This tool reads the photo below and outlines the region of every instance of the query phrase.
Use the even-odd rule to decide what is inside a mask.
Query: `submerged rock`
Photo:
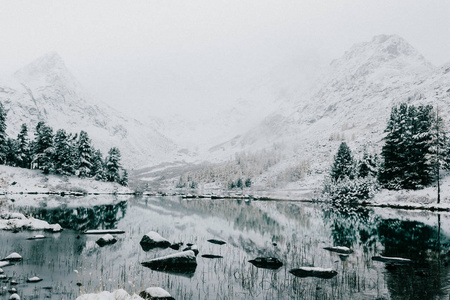
[[[191,250],[181,252],[169,255],[162,257],[156,258],[146,262],[141,263],[143,266],[148,267],[153,270],[170,272],[175,273],[194,273],[197,266],[197,263],[195,253]]]
[[[13,262],[17,262],[22,260],[22,256],[15,252],[12,253],[3,259],[1,260],[4,261]]]
[[[7,277],[5,274],[0,274],[0,280],[4,280],[8,278]]]
[[[206,240],[209,242],[215,244],[221,245],[226,244],[226,242],[222,240],[218,239],[208,239],[210,240]]]
[[[10,288],[8,291],[10,294],[17,293],[17,289],[15,288]]]
[[[324,247],[323,249],[334,252],[342,254],[349,254],[353,253],[353,250],[347,247],[343,246],[335,246],[331,247]]]
[[[278,259],[274,257],[258,257],[256,258],[248,261],[251,263],[255,266],[259,268],[273,269],[277,269],[284,265],[283,264],[279,259]]]
[[[32,237],[26,239],[29,240],[38,240],[43,239],[46,237],[43,235],[35,235]]]
[[[140,244],[142,248],[144,251],[148,251],[154,248],[166,248],[170,246],[171,244],[169,241],[157,233],[153,231],[150,231],[141,238]]]
[[[43,279],[40,278],[36,276],[29,278],[27,280],[28,283],[34,283],[42,281]]]
[[[315,277],[327,279],[332,278],[337,275],[337,271],[334,270],[330,268],[310,267],[299,267],[301,268],[289,270],[291,271],[288,271],[295,276],[300,277]]]
[[[113,244],[117,242],[117,239],[115,238],[110,234],[106,234],[96,241],[96,243],[101,247],[108,245]]]
[[[223,258],[223,256],[210,254],[206,254],[202,255],[202,257],[211,259],[222,258]]]
[[[372,260],[377,261],[388,263],[405,264],[412,263],[412,261],[411,259],[396,257],[377,256],[374,256],[373,255]]]
[[[179,243],[174,243],[169,246],[171,249],[175,250],[179,250],[183,244],[183,242],[177,242]]]
[[[171,300],[175,300],[168,292],[160,287],[150,287],[141,292],[141,293],[138,295],[144,299],[150,299]]]
[[[199,250],[197,245],[192,244],[192,245],[189,246],[183,249],[182,251],[188,251],[190,250],[194,252],[194,253],[196,257],[199,253]]]

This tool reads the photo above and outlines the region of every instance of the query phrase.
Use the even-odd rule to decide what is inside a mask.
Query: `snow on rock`
[[[344,254],[348,254],[353,253],[353,250],[347,247],[343,246],[334,246],[332,247],[324,247],[324,249],[330,251],[339,253]]]
[[[185,251],[192,250],[196,256],[199,254],[199,250],[197,245],[193,244],[191,244],[189,245],[181,251]]]
[[[125,233],[125,231],[118,229],[108,229],[104,230],[87,230],[83,233],[86,234],[121,234]]]
[[[165,290],[160,287],[150,287],[146,289],[139,294],[142,298],[147,299],[158,299],[173,300],[174,298]]]
[[[144,266],[148,267],[154,270],[181,273],[194,273],[197,266],[197,263],[195,253],[191,250],[187,250],[189,251],[185,251],[153,259],[149,261],[140,263]]]
[[[20,300],[21,299],[19,295],[16,293],[15,293],[11,295],[9,299],[10,300]]]
[[[119,289],[112,292],[109,292],[105,291],[95,294],[94,293],[90,294],[85,294],[80,296],[75,299],[77,300],[142,300],[144,299],[138,296],[139,295],[133,294],[132,296],[128,294],[125,290],[121,289]]]
[[[113,244],[117,242],[117,239],[113,236],[110,234],[106,234],[96,241],[96,242],[100,247],[104,247],[102,246]]]
[[[156,232],[152,231],[150,231],[141,238],[140,244],[142,248],[144,251],[148,251],[154,248],[166,248],[170,246],[171,244],[168,240],[164,238]]]
[[[23,214],[19,213],[3,212],[0,215],[0,229],[9,230],[23,229],[32,230],[46,230],[54,232],[58,232],[62,230],[62,227],[58,224],[49,224],[48,222],[31,217],[27,218]]]
[[[398,257],[377,256],[374,256],[373,255],[372,260],[377,261],[388,263],[406,263],[410,263],[413,261],[410,259]]]
[[[31,240],[36,240],[43,239],[46,237],[43,235],[35,235],[32,237],[26,239]]]
[[[277,269],[284,265],[283,264],[278,258],[272,257],[258,257],[256,258],[248,261],[251,263],[255,266],[259,268],[273,269]]]
[[[0,268],[0,274],[3,274],[4,273],[3,269]]]
[[[1,260],[6,261],[20,261],[22,260],[22,256],[19,254],[15,252],[12,253],[3,259]]]
[[[36,276],[30,278],[29,279],[28,277],[27,282],[32,283],[39,282],[43,280],[43,279],[40,278]]]
[[[0,267],[10,266],[8,265],[10,265],[9,261],[0,261]]]
[[[223,240],[219,239],[210,239],[206,241],[208,241],[208,242],[219,245],[223,245],[227,243]]]

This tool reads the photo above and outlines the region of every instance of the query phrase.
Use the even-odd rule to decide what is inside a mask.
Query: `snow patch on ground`
[[[50,224],[45,221],[36,219],[32,217],[27,218],[22,214],[18,213],[2,212],[0,210],[0,229],[9,230],[21,229],[34,230],[50,230],[54,232],[58,232],[62,230],[62,227],[58,224]]]
[[[82,295],[76,298],[76,300],[142,300],[144,299],[135,294],[131,295],[128,294],[125,290],[121,289],[111,292],[103,291],[103,292],[95,294],[93,294],[95,293]]]

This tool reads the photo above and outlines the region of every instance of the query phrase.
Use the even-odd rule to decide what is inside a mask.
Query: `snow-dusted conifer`
[[[81,177],[87,177],[91,174],[92,170],[92,151],[91,142],[89,138],[87,133],[85,131],[81,131],[79,137],[77,144],[78,152],[78,159],[77,168],[79,173],[77,174]]]
[[[9,138],[7,138],[5,164],[11,166],[16,166],[17,164],[17,141],[13,139]]]
[[[128,186],[128,173],[126,169],[122,169],[122,174],[120,178],[119,184],[121,184],[123,186]]]
[[[337,181],[346,177],[352,178],[354,171],[354,163],[350,148],[348,146],[345,142],[342,142],[335,157],[331,172],[331,178],[336,181]]]
[[[93,148],[92,163],[91,176],[100,181],[105,181],[106,179],[105,169],[103,156],[100,150],[97,150]]]
[[[7,140],[6,127],[7,129],[6,122],[6,112],[1,102],[0,103],[0,162],[1,164],[5,164],[7,152]]]
[[[66,175],[70,175],[74,174],[74,165],[71,146],[69,138],[70,137],[64,129],[59,129],[55,136],[54,145],[55,149],[53,158],[54,168],[56,174]]]
[[[18,166],[24,168],[29,168],[30,160],[30,142],[28,136],[28,129],[26,124],[25,123],[21,125],[21,129],[18,135],[16,140],[17,142],[17,152],[16,157]]]
[[[47,174],[53,171],[53,162],[52,160],[54,152],[53,141],[53,129],[49,126],[45,125],[45,123],[41,121],[36,126],[35,138],[33,153],[32,167],[37,168],[43,170],[44,174]]]
[[[114,147],[109,150],[108,155],[106,159],[106,177],[107,181],[112,182],[119,182],[120,180],[120,175],[119,173],[121,168],[121,164],[120,161],[121,157],[119,149],[115,147]]]

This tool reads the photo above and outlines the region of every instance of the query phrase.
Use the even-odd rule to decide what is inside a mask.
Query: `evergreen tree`
[[[93,149],[92,163],[91,176],[100,181],[104,181],[106,180],[106,176],[104,162],[103,156],[100,150]]]
[[[17,142],[17,153],[16,157],[18,166],[24,168],[29,168],[30,160],[30,144],[28,136],[28,129],[26,124],[25,123],[21,125],[21,129],[18,135],[16,140]]]
[[[54,153],[53,158],[54,170],[56,174],[66,175],[70,175],[74,174],[74,164],[71,144],[69,139],[70,137],[64,129],[59,129],[56,134],[54,140]]]
[[[120,180],[120,176],[119,172],[121,168],[120,160],[121,158],[120,152],[118,148],[114,147],[109,150],[108,155],[105,166],[106,166],[106,177],[107,181],[112,182],[119,182]]]
[[[5,164],[11,166],[16,166],[17,164],[17,144],[16,140],[9,138],[7,138],[6,149],[6,151]]]
[[[364,150],[363,157],[358,163],[358,165],[357,176],[360,178],[364,178],[368,176],[374,176],[377,174],[377,170],[376,159],[377,161],[376,155],[370,155],[365,151]]]
[[[8,149],[7,145],[6,122],[6,112],[1,102],[0,103],[0,164],[5,164]]]
[[[348,146],[345,142],[342,142],[339,148],[337,153],[334,158],[334,161],[331,172],[331,177],[335,182],[346,177],[353,179],[354,166],[353,159],[350,148]]]
[[[46,126],[44,122],[39,122],[36,127],[35,138],[33,153],[33,158],[32,162],[33,168],[37,168],[43,170],[44,174],[47,174],[53,171],[53,160],[52,160],[54,152],[53,141],[53,130],[50,126]]]
[[[87,177],[91,174],[93,165],[92,162],[92,151],[91,142],[89,138],[87,133],[85,131],[81,131],[79,137],[77,144],[78,152],[78,161],[77,168],[79,173],[77,174],[81,177]]]
[[[121,176],[119,184],[121,184],[123,186],[128,186],[128,173],[126,169],[122,169],[122,176]]]
[[[245,187],[251,187],[252,183],[252,182],[250,178],[247,178],[245,181]]]

